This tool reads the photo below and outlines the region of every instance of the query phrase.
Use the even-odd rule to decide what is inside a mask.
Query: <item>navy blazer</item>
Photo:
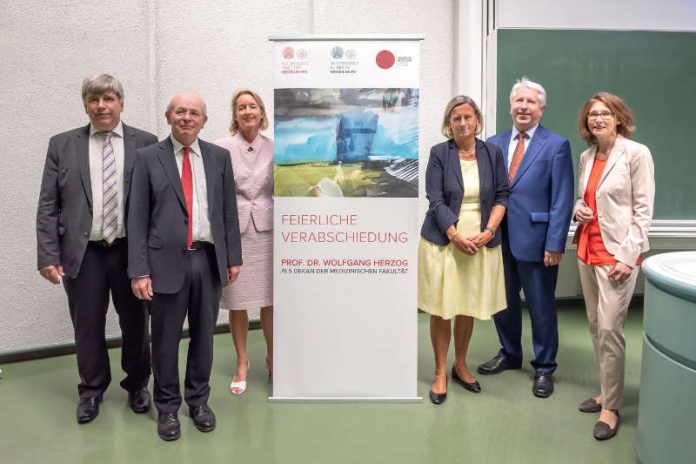
[[[510,195],[506,217],[502,224],[504,239],[503,251],[509,251],[517,260],[533,262],[543,261],[545,250],[564,253],[573,206],[573,190],[574,180],[570,146],[568,140],[539,125],[527,149],[510,188]],[[506,159],[513,154],[508,153],[512,130],[508,129],[489,138],[488,142],[501,147]]]
[[[426,195],[429,201],[429,208],[421,229],[421,236],[432,243],[443,246],[450,242],[446,234],[447,229],[452,225],[457,223],[464,194],[464,187],[457,145],[451,140],[432,146],[426,172]],[[496,146],[476,138],[476,151],[479,179],[481,218],[480,230],[483,231],[487,225],[492,208],[496,205],[507,206],[509,192],[506,169],[502,151]],[[490,248],[501,245],[501,233],[498,229],[493,237],[486,245]]]

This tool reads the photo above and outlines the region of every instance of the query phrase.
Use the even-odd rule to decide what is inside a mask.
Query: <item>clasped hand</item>
[[[484,231],[465,237],[455,233],[451,241],[459,250],[468,255],[472,256],[476,254],[480,248],[486,245],[494,236],[488,231]]]

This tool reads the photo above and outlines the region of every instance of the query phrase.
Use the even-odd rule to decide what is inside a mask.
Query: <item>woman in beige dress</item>
[[[468,96],[457,96],[448,103],[444,113],[442,132],[448,140],[432,147],[426,173],[426,190],[429,206],[421,231],[418,274],[418,300],[420,309],[431,314],[430,331],[435,358],[435,371],[429,397],[434,404],[440,404],[445,400],[447,392],[446,359],[451,337],[451,320],[454,319],[455,361],[451,371],[453,380],[470,392],[479,393],[482,389],[467,367],[466,356],[473,328],[473,318],[490,319],[492,315],[506,307],[500,232],[498,228],[505,214],[509,192],[506,168],[501,150],[496,146],[482,141],[475,136],[482,131],[483,117],[476,103]]]
[[[230,128],[231,135],[214,142],[230,151],[235,179],[243,258],[243,271],[237,281],[223,289],[220,307],[229,311],[229,325],[237,356],[236,372],[230,384],[230,391],[236,395],[244,393],[247,387],[247,375],[250,364],[247,352],[248,309],[260,308],[261,324],[267,347],[266,366],[269,376],[272,372],[273,362],[273,256],[273,141],[259,133],[269,127],[264,104],[258,94],[250,90],[240,90],[232,97],[232,120]]]

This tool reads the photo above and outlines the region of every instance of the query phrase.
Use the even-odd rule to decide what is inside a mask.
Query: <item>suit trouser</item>
[[[94,397],[103,394],[111,380],[110,364],[105,337],[105,327],[110,293],[118,316],[122,336],[121,365],[127,376],[119,384],[128,391],[135,391],[147,386],[151,370],[147,327],[148,317],[145,305],[133,295],[126,271],[127,265],[127,247],[125,239],[111,247],[106,247],[94,242],[89,242],[79,272],[75,278],[64,277],[63,281],[75,334],[75,341],[80,382],[78,388],[80,398]]]
[[[156,408],[163,413],[175,413],[179,409],[182,400],[180,390],[178,365],[179,355],[179,346],[182,335],[184,321],[188,315],[190,339],[187,357],[185,379],[185,401],[191,407],[199,406],[207,403],[210,391],[209,382],[212,368],[213,354],[213,336],[219,310],[221,286],[216,268],[213,245],[202,249],[187,251],[187,262],[183,287],[179,292],[172,294],[155,293],[151,302],[152,340],[154,386],[153,395]]]
[[[628,309],[635,287],[639,270],[638,266],[634,267],[633,271],[629,278],[619,283],[610,280],[607,275],[612,266],[590,266],[578,260],[580,276],[593,345],[600,372],[600,379],[602,406],[606,409],[619,409],[622,403],[623,395],[625,360],[625,348],[624,325]]]
[[[514,360],[522,361],[523,353],[521,343],[522,319],[520,291],[523,289],[531,320],[533,346],[536,358],[530,362],[534,370],[547,374],[552,373],[557,369],[556,357],[558,349],[558,331],[555,292],[558,274],[558,266],[544,266],[543,262],[529,262],[516,260],[512,254],[504,251],[503,256],[507,305],[506,310],[496,313],[493,317],[502,347],[499,354]]]

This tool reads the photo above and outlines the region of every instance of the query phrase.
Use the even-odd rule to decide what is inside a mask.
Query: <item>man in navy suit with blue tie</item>
[[[520,290],[523,290],[530,315],[535,356],[531,363],[536,372],[532,391],[536,397],[547,398],[553,393],[553,374],[557,367],[558,333],[555,294],[559,265],[564,251],[573,207],[573,172],[569,141],[538,124],[546,105],[546,92],[542,86],[523,77],[514,84],[510,96],[510,112],[513,122],[513,128],[494,135],[488,141],[499,146],[506,156],[510,188],[510,194],[506,218],[503,222],[503,256],[506,286],[507,309],[493,316],[502,347],[494,358],[478,367],[478,372],[485,375],[499,373],[505,370],[521,368],[523,355],[521,344],[522,321]]]

